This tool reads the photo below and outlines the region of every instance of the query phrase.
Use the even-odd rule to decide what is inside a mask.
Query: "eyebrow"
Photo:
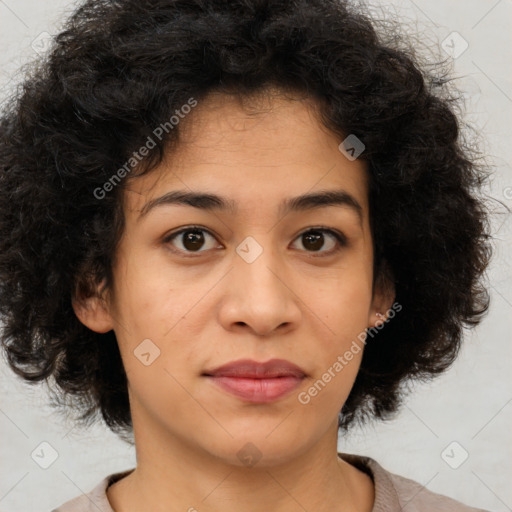
[[[183,190],[176,190],[167,193],[160,197],[148,201],[141,209],[137,221],[147,215],[151,210],[164,205],[186,205],[206,211],[224,211],[234,215],[238,210],[236,202],[230,199],[211,193],[194,192]],[[279,216],[283,216],[291,212],[298,212],[327,207],[348,207],[357,215],[361,224],[363,219],[363,208],[355,198],[345,190],[325,190],[284,199],[278,209]]]

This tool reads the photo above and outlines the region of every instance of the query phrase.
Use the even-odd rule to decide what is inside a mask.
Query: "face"
[[[358,372],[362,354],[361,333],[378,320],[374,313],[387,310],[391,303],[378,289],[372,297],[373,259],[369,214],[367,172],[362,160],[348,160],[338,149],[341,139],[322,127],[309,103],[276,96],[263,100],[262,109],[252,114],[231,96],[213,95],[199,104],[180,125],[180,143],[159,167],[145,175],[130,180],[124,193],[125,228],[114,265],[114,284],[106,304],[90,303],[87,311],[75,308],[82,322],[100,333],[114,328],[127,374],[134,429],[161,435],[191,449],[240,465],[240,450],[251,443],[262,457],[260,464],[274,464],[312,448],[333,428]],[[300,368],[304,376],[287,374],[264,380],[211,375],[211,370],[242,358],[264,363],[272,359],[285,360]],[[224,200],[190,200],[195,206],[176,201],[176,193],[219,195]],[[291,203],[293,197],[331,192],[333,201],[302,200]]]

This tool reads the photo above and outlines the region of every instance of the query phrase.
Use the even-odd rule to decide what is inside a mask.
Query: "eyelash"
[[[307,229],[298,235],[295,240],[311,232],[321,232],[326,233],[334,237],[338,245],[333,249],[329,251],[316,254],[312,251],[305,251],[311,253],[311,257],[323,257],[330,256],[338,252],[347,245],[347,238],[341,233],[325,226],[316,226]],[[186,232],[195,230],[199,231],[203,231],[216,238],[208,229],[198,225],[192,225],[183,228],[166,236],[162,241],[167,244],[180,235]],[[206,251],[187,252],[180,249],[170,249],[174,252],[185,254],[185,257],[198,257],[201,253]]]

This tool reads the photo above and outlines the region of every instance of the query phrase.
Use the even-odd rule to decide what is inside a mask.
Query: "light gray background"
[[[495,256],[489,274],[492,301],[490,312],[482,324],[467,336],[461,356],[449,372],[430,384],[417,385],[396,420],[355,431],[338,445],[341,451],[365,454],[377,459],[385,468],[418,481],[433,491],[448,495],[474,506],[499,512],[512,510],[512,470],[511,429],[512,409],[511,350],[512,276],[510,265],[511,237],[511,218],[502,214],[494,219],[496,243]],[[133,450],[100,425],[88,431],[82,431],[63,421],[47,407],[44,389],[29,386],[16,379],[3,362],[0,366],[0,458],[0,510],[7,512],[40,512],[51,509],[82,492],[87,492],[109,473],[134,467],[135,461]],[[466,51],[454,59],[456,77],[467,98],[467,118],[482,134],[486,141],[483,148],[496,168],[489,194],[512,208],[511,132],[512,104],[511,47],[512,0],[390,0],[378,3],[392,8],[390,16],[399,19],[427,41],[445,41],[457,51],[464,42],[451,34],[456,30],[469,45]],[[36,56],[49,36],[58,32],[60,22],[73,5],[67,0],[0,0],[0,101],[4,100],[19,79],[18,68]],[[46,470],[38,466],[30,456],[42,441],[49,442],[58,452],[58,459]],[[457,470],[449,466],[441,454],[454,466],[466,452],[470,456]],[[445,450],[454,441],[458,443]]]

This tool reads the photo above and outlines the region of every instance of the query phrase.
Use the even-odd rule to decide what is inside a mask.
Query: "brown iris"
[[[309,249],[316,251],[322,248],[324,241],[324,235],[319,231],[310,231],[303,235],[303,239],[308,241],[303,243],[304,247],[308,248],[307,244],[309,243]]]
[[[183,241],[183,246],[188,250],[194,251],[200,249],[204,241],[204,236],[202,230],[188,230],[184,232]]]

